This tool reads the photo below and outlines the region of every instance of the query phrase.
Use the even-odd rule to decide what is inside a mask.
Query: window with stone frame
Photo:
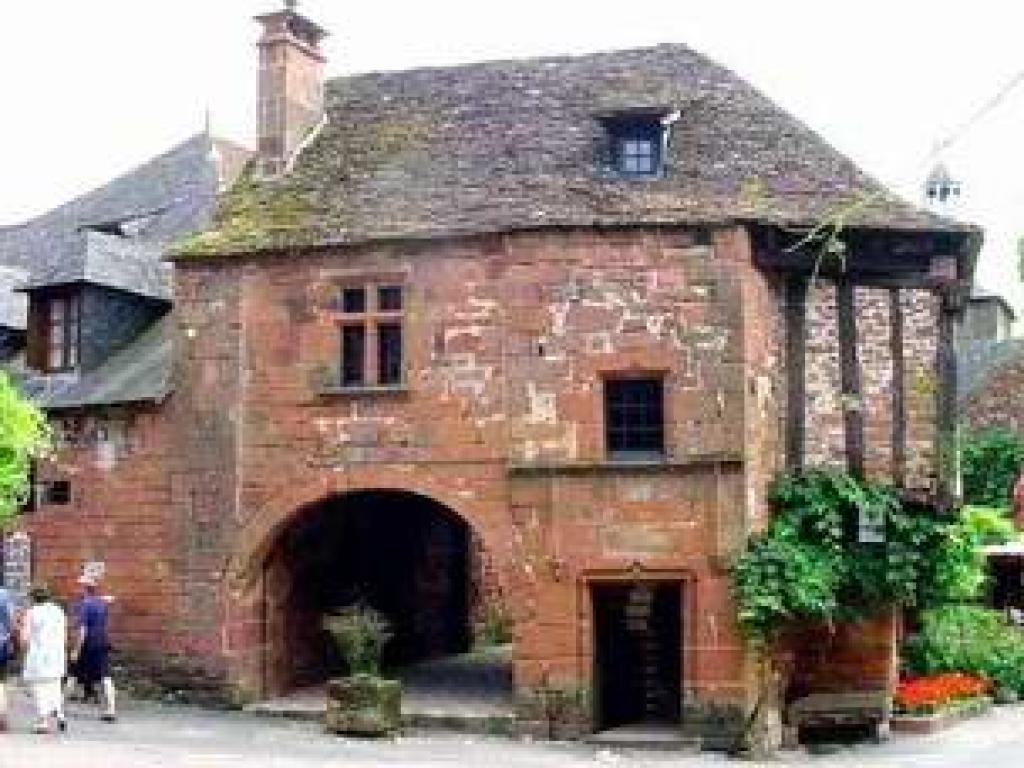
[[[34,327],[30,328],[29,348],[30,360],[34,367],[47,372],[57,372],[74,370],[80,365],[81,335],[81,293],[76,289],[64,289],[33,295],[30,300],[32,304],[30,322]]]
[[[339,383],[342,388],[400,387],[405,383],[404,316],[405,289],[402,285],[389,282],[369,282],[343,286],[340,295],[340,360]]]
[[[606,450],[609,459],[614,461],[661,460],[665,454],[664,382],[661,376],[646,377],[608,378],[604,383]]]

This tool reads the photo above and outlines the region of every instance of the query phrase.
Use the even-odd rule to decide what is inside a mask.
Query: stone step
[[[693,754],[701,751],[702,743],[700,738],[684,734],[679,726],[656,724],[636,724],[617,727],[598,732],[584,738],[587,743],[616,750],[659,751]]]
[[[501,735],[510,736],[517,735],[520,731],[518,718],[513,714],[480,714],[441,712],[402,712],[402,727],[416,731],[454,732],[458,733],[484,735]]]
[[[487,735],[516,735],[519,731],[519,721],[515,714],[490,711],[470,712],[415,710],[402,711],[402,724],[404,728],[419,731],[437,731]],[[269,704],[265,702],[246,707],[245,711],[250,714],[302,722],[323,722],[326,706],[316,706],[305,702]]]

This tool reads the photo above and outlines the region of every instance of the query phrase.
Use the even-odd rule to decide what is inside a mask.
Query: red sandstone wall
[[[520,622],[518,675],[525,686],[547,680],[586,685],[589,674],[589,604],[579,596],[593,574],[631,578],[637,569],[687,581],[688,615],[684,673],[694,690],[743,695],[743,651],[733,624],[723,563],[742,539],[748,505],[762,497],[761,472],[748,478],[740,471],[742,456],[773,452],[775,427],[748,443],[745,422],[774,398],[769,374],[776,365],[768,352],[759,359],[748,383],[743,350],[771,346],[753,318],[744,332],[743,290],[764,303],[771,293],[757,279],[743,287],[741,275],[753,274],[745,238],[701,245],[690,232],[528,233],[423,246],[388,246],[296,259],[270,258],[244,265],[213,264],[180,268],[178,313],[183,351],[177,400],[180,422],[175,497],[183,522],[194,518],[196,495],[221,511],[208,522],[206,551],[187,554],[185,600],[210,628],[226,622],[225,633],[196,632],[190,647],[215,646],[240,684],[258,688],[264,658],[258,570],[277,533],[301,505],[359,487],[405,488],[432,497],[458,512],[472,525],[491,563],[490,595],[502,595]],[[384,274],[399,276],[410,288],[407,298],[408,392],[372,396],[324,395],[317,386],[338,359],[336,292],[345,281]],[[604,473],[602,377],[632,370],[665,374],[670,466],[654,472]],[[220,594],[220,608],[194,602],[196,594]]]
[[[75,581],[87,561],[102,561],[106,567],[103,591],[116,597],[112,607],[112,638],[118,649],[168,650],[167,617],[173,613],[179,587],[176,577],[178,563],[171,514],[169,478],[164,461],[169,440],[163,409],[156,407],[127,407],[109,410],[102,415],[70,415],[53,418],[57,451],[52,460],[38,465],[38,480],[61,479],[70,481],[72,497],[69,505],[42,505],[23,519],[34,543],[34,577],[50,583],[62,598],[72,598],[78,591]]]

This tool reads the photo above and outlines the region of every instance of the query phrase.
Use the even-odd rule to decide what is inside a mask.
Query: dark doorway
[[[322,627],[323,614],[354,603],[363,603],[382,613],[392,625],[393,638],[385,649],[384,666],[391,669],[419,661],[467,651],[470,644],[470,582],[469,551],[470,529],[461,518],[442,505],[416,494],[394,491],[358,492],[325,500],[300,511],[268,559],[265,570],[266,692],[276,693],[311,684],[346,671]]]
[[[681,585],[677,582],[639,582],[593,585],[592,590],[595,662],[594,670],[596,717],[599,728],[606,729],[628,724],[678,722],[680,713],[681,667]]]

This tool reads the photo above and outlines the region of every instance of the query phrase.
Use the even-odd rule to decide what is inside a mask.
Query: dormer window
[[[77,292],[52,295],[46,301],[47,370],[52,371],[70,370],[76,368],[79,362],[81,312],[80,311],[80,296]]]
[[[27,345],[28,360],[31,367],[44,372],[58,372],[76,369],[80,366],[81,336],[81,292],[75,288],[67,287],[55,289],[33,291],[29,300],[29,321]]]
[[[663,171],[663,161],[666,125],[662,115],[658,113],[642,113],[614,115],[603,119],[609,138],[609,152],[612,170],[620,176],[634,178],[648,178],[660,176]]]

